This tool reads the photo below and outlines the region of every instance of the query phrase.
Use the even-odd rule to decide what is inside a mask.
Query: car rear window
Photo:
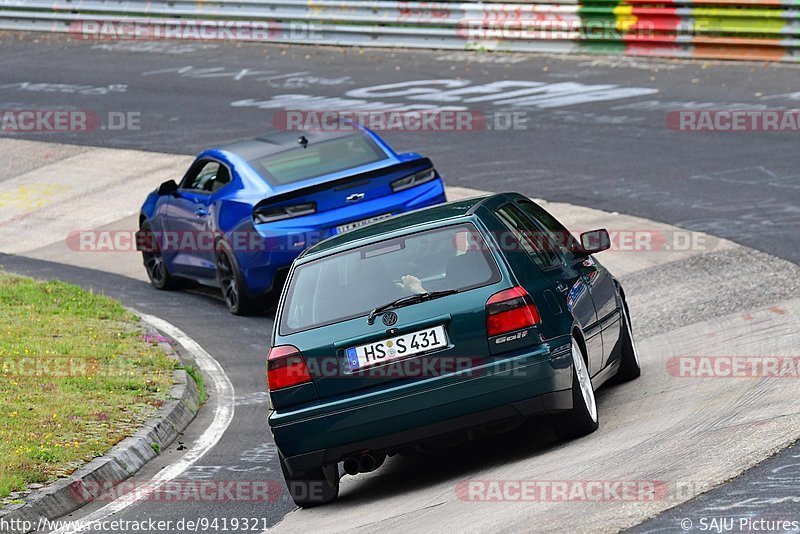
[[[272,185],[284,185],[373,163],[386,159],[388,155],[370,138],[362,133],[316,143],[310,143],[304,148],[300,146],[293,149],[250,161],[251,165]]]
[[[298,266],[292,274],[280,319],[280,333],[284,335],[334,323],[368,314],[373,308],[415,293],[445,290],[466,290],[494,283],[500,280],[498,267],[483,238],[474,225],[465,223],[389,239],[381,242],[325,257]]]

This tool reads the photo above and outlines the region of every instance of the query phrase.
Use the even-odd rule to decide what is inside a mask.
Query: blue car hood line
[[[370,179],[403,170],[422,169],[434,166],[429,158],[414,159],[416,160],[395,163],[373,170],[347,176],[336,180],[319,182],[305,187],[299,184],[295,187],[289,186],[289,190],[282,189],[279,193],[261,201],[255,207],[278,203],[298,198],[313,193],[332,189],[352,183]]]

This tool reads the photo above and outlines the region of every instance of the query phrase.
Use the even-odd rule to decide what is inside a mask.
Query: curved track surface
[[[506,80],[505,92],[534,82],[573,83],[551,98],[512,109],[527,118],[527,130],[446,133],[389,133],[385,136],[401,149],[420,149],[432,157],[452,185],[519,191],[535,196],[616,210],[722,236],[797,262],[798,182],[791,134],[691,134],[667,130],[664,112],[712,101],[719,108],[741,104],[791,108],[796,68],[674,63],[608,63],[598,59],[505,57],[517,63],[470,63],[448,54],[247,46],[150,44],[90,44],[49,37],[34,45],[26,37],[2,36],[0,108],[65,108],[141,113],[141,130],[47,135],[47,139],[73,143],[187,153],[209,144],[271,129],[274,111],[263,104],[287,94],[407,103],[412,99],[362,88],[408,80],[471,80],[471,86]],[[511,435],[419,459],[393,461],[381,472],[344,481],[341,503],[315,511],[292,513],[281,527],[333,530],[418,527],[477,530],[500,527],[522,531],[532,524],[617,531],[714,486],[790,443],[800,433],[791,380],[698,380],[673,378],[667,371],[667,358],[678,355],[793,355],[797,329],[797,267],[730,243],[713,239],[686,252],[619,253],[606,261],[626,283],[645,361],[645,376],[634,384],[606,389],[599,397],[603,422],[599,434],[568,444],[556,443],[546,430]],[[159,294],[131,279],[5,255],[0,261],[9,270],[67,279],[110,294],[139,310],[166,318],[190,334],[223,364],[236,388],[236,418],[220,444],[185,477],[230,480],[280,478],[264,423],[263,361],[271,319],[227,317],[219,300],[202,293]],[[57,176],[94,168],[80,195],[95,195],[99,202],[81,204],[89,222],[78,227],[131,227],[121,216],[135,212],[138,196],[109,216],[109,206],[97,205],[132,183],[148,188],[186,163],[183,158],[29,143],[2,152],[6,190],[18,188],[15,177]],[[657,501],[626,503],[476,503],[459,499],[455,484],[470,479],[651,480],[664,481],[670,491]],[[41,223],[51,209],[64,210],[70,194],[39,192],[42,205],[1,218],[3,250],[142,277],[138,261],[130,256],[73,254],[58,241],[79,223],[53,229]],[[269,527],[294,508],[283,498],[271,503],[140,503],[120,514],[124,517],[261,517]],[[576,229],[601,223],[615,229],[678,232],[653,222],[554,204]],[[590,101],[576,104],[577,95],[589,84],[637,89],[615,99]],[[780,509],[781,484],[772,483],[750,513],[766,515]],[[139,476],[152,479],[180,451],[171,449]],[[675,511],[638,528],[676,530]],[[717,491],[732,512],[743,500],[725,486]],[[451,95],[487,115],[510,107],[489,102],[467,103]],[[708,502],[690,501],[680,514],[706,513]],[[776,459],[776,470],[793,462],[791,448]],[[39,240],[26,245],[20,226]],[[744,476],[764,480],[757,470]]]
[[[88,42],[61,36],[0,34],[0,109],[77,109],[140,114],[139,130],[49,133],[46,141],[193,154],[206,146],[272,130],[275,111],[294,104],[337,110],[380,106],[457,106],[486,115],[494,129],[465,132],[387,132],[387,139],[402,150],[423,150],[440,166],[451,185],[496,190],[516,190],[533,196],[635,215],[717,235],[796,262],[800,260],[800,237],[794,230],[800,222],[800,186],[794,133],[718,133],[678,132],[667,128],[667,112],[691,109],[795,109],[800,101],[799,66],[765,64],[627,60],[599,58],[458,54],[438,52],[367,50],[268,45],[150,42]],[[508,116],[494,120],[494,113],[522,111],[526,129],[507,129]],[[395,83],[416,84],[399,88],[374,88]],[[18,134],[41,141],[43,134]],[[445,89],[459,90],[458,94],[441,95]]]

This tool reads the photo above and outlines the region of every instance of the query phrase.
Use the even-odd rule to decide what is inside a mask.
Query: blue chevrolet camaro
[[[429,159],[415,153],[396,153],[373,132],[361,127],[334,132],[282,132],[240,141],[202,152],[179,182],[167,181],[147,197],[141,209],[137,242],[150,282],[158,289],[174,288],[181,278],[220,288],[231,313],[243,314],[259,310],[271,294],[278,292],[290,264],[307,247],[321,240],[403,212],[446,201],[443,182]]]

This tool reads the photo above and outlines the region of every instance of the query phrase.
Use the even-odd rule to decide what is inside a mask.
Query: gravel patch
[[[716,317],[769,305],[800,295],[800,266],[751,249],[738,248],[731,250],[699,255],[685,260],[643,270],[621,278],[631,311],[636,332],[639,337],[646,337]]]

